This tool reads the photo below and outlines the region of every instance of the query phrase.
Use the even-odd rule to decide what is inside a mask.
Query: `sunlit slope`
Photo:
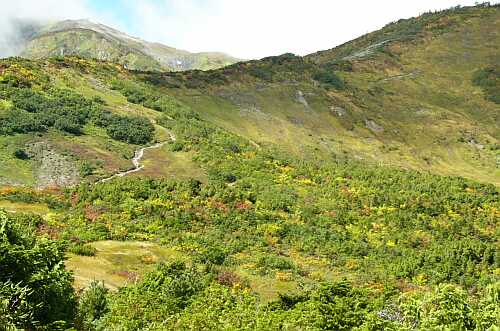
[[[171,140],[170,132],[156,123],[163,113],[129,102],[119,91],[113,90],[111,83],[115,76],[123,75],[123,79],[132,78],[126,70],[114,64],[73,58],[62,62],[56,61],[30,61],[18,59],[8,59],[0,61],[0,186],[25,186],[39,188],[62,187],[75,185],[83,181],[96,181],[126,170],[133,168],[131,161],[135,151],[142,146]],[[170,151],[167,145],[154,150],[147,151],[141,161],[145,168],[143,172],[135,174],[151,177],[204,178],[204,171],[192,161],[192,154]],[[136,142],[111,136],[105,127],[101,127],[89,118],[75,130],[71,126],[58,125],[66,120],[73,121],[72,109],[79,115],[91,111],[94,106],[99,113],[125,119],[141,118],[151,123],[153,130],[152,135],[146,141]],[[37,103],[38,97],[51,103],[56,103],[54,109],[27,110],[33,102]],[[85,101],[89,106],[79,107],[81,100]],[[126,133],[127,128],[120,129]],[[60,95],[66,96],[60,99]]]
[[[169,89],[203,116],[260,143],[268,142],[280,144],[298,153],[313,152],[344,154],[381,163],[428,170],[449,175],[460,175],[497,183],[500,176],[498,146],[500,134],[500,105],[490,100],[481,86],[474,83],[474,77],[482,70],[499,67],[500,23],[500,7],[476,7],[442,12],[392,24],[381,30],[335,49],[300,58],[289,55],[236,65],[208,74],[178,74],[173,77],[178,80],[186,80],[186,85],[202,85],[194,89]],[[345,85],[340,88],[324,83],[324,72],[331,73],[342,79]],[[172,75],[164,80],[171,83]],[[498,78],[498,68],[494,75]]]
[[[0,64],[0,78],[4,85],[27,84],[13,89],[29,89],[50,98],[53,89],[62,89],[91,100],[97,97],[102,103],[103,110],[119,116],[147,118],[155,126],[153,142],[168,139],[168,135],[158,122],[163,118],[175,115],[178,107],[195,113],[212,124],[226,129],[262,147],[271,146],[308,158],[314,154],[325,159],[345,158],[466,177],[499,185],[499,168],[500,106],[497,102],[499,82],[500,7],[473,7],[446,11],[396,23],[338,48],[302,57],[290,54],[237,64],[214,71],[158,72],[127,71],[122,66],[100,61],[71,58],[31,61],[15,59],[3,60]],[[95,180],[132,166],[129,160],[138,146],[113,139],[105,129],[88,120],[78,135],[51,128],[45,131],[0,136],[4,148],[1,155],[0,180],[5,185],[45,186],[40,184],[44,161],[43,156],[21,161],[12,156],[19,149],[28,149],[35,143],[48,145],[63,170],[62,175],[72,177],[71,184],[86,179]],[[136,175],[197,177],[204,180],[203,170],[195,164],[197,155],[166,147],[146,154],[144,172]],[[8,117],[16,107],[7,95],[0,97],[0,116]],[[89,161],[93,169],[90,176],[81,171]]]

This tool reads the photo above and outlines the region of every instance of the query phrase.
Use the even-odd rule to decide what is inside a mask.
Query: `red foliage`
[[[215,201],[212,202],[212,206],[217,209],[224,212],[224,213],[228,213],[229,211],[229,207],[226,206],[223,202],[215,200]]]
[[[59,232],[56,227],[53,227],[46,224],[42,224],[38,226],[38,230],[37,228],[39,234],[43,234],[48,235],[50,239],[55,240],[59,239]]]
[[[235,204],[235,208],[239,210],[247,210],[251,208],[251,203],[244,201],[242,202],[238,202]]]
[[[229,271],[223,271],[218,274],[216,279],[218,283],[225,286],[232,287],[237,284],[241,284],[241,279],[238,275],[233,272]]]
[[[72,207],[74,207],[78,204],[79,200],[79,196],[78,193],[74,192],[71,197],[71,203]]]
[[[89,206],[87,205],[84,210],[85,214],[85,217],[93,222],[106,211],[104,209],[100,207],[93,206]]]

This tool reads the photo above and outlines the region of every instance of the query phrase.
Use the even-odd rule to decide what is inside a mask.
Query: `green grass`
[[[0,209],[3,209],[9,212],[18,213],[31,213],[43,216],[47,214],[51,211],[46,204],[36,203],[29,203],[15,202],[0,200]]]
[[[194,152],[171,152],[168,145],[164,145],[161,149],[147,150],[141,163],[145,166],[143,171],[133,174],[133,176],[143,177],[141,176],[168,178],[183,179],[195,178],[204,182],[206,181],[206,172],[197,164],[193,160]]]
[[[74,272],[75,284],[75,288],[85,288],[94,280],[104,281],[105,285],[109,288],[115,290],[128,284],[138,281],[144,273],[154,268],[154,264],[158,262],[167,262],[182,259],[183,255],[177,251],[159,246],[155,244],[146,242],[132,242],[103,241],[89,244],[97,250],[95,256],[90,257],[68,254],[68,259],[66,263],[67,268]]]
[[[18,159],[14,156],[14,152],[18,149],[24,149],[27,143],[33,140],[35,138],[30,135],[17,135],[9,137],[4,137],[0,136],[0,148],[2,151],[0,154],[0,184],[8,185],[15,184],[29,186],[34,185],[35,181],[33,170],[35,167],[34,161],[30,160],[22,160]]]

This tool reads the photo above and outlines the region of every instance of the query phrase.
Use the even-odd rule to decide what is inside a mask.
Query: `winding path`
[[[172,133],[168,132],[170,139],[147,147],[143,147],[135,151],[134,156],[131,161],[134,167],[128,171],[120,172],[99,181],[99,183],[104,183],[109,181],[115,178],[122,177],[126,176],[133,173],[141,171],[144,167],[144,165],[141,165],[140,162],[144,156],[144,151],[151,149],[156,149],[161,147],[171,141],[176,141],[176,137]]]

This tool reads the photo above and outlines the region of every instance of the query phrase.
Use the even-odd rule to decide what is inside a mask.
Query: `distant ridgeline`
[[[174,71],[198,69],[206,70],[219,68],[239,61],[238,59],[222,53],[212,52],[192,53],[156,43],[151,43],[131,36],[102,24],[98,24],[85,20],[68,20],[49,24],[26,21],[15,21],[14,26],[17,31],[15,40],[10,41],[15,45],[13,52],[18,55],[32,59],[40,59],[58,56],[78,56],[103,60],[119,63],[130,69],[143,70],[161,70]]]

